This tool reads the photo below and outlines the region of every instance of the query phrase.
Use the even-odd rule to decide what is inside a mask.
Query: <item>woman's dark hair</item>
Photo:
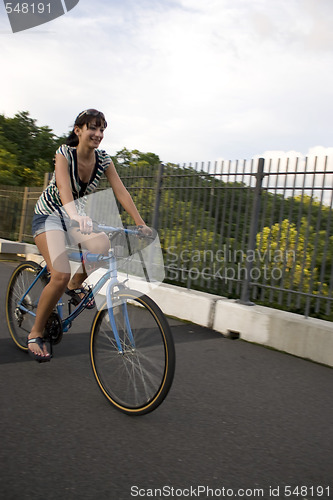
[[[68,146],[75,147],[79,144],[79,140],[77,136],[74,131],[74,129],[77,125],[81,129],[85,124],[89,128],[90,122],[94,121],[98,127],[102,126],[105,128],[107,127],[107,123],[105,117],[103,113],[95,109],[87,109],[79,114],[76,119],[74,125],[73,129],[67,138],[66,143]]]

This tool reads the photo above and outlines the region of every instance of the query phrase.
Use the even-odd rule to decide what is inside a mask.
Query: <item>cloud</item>
[[[216,0],[137,0],[97,0],[93,3],[81,1],[70,13],[49,24],[49,32],[35,30],[17,35],[0,35],[0,46],[6,77],[1,80],[2,112],[11,115],[20,110],[27,110],[42,124],[48,124],[59,134],[67,131],[78,112],[87,107],[98,107],[106,113],[109,125],[103,146],[112,153],[124,146],[157,153],[164,161],[183,162],[213,160],[222,156],[226,158],[250,158],[264,150],[296,150],[305,152],[317,144],[331,145],[331,106],[333,89],[332,54],[327,48],[330,44],[330,26],[333,14],[330,1],[284,0],[280,2]]]

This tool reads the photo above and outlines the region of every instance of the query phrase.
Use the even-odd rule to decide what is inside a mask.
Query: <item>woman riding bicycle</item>
[[[74,201],[95,191],[104,172],[117,199],[134,221],[136,225],[144,226],[143,230],[149,232],[130,195],[119,177],[111,158],[105,151],[98,149],[104,135],[104,131],[107,125],[104,114],[94,109],[87,109],[79,114],[75,121],[73,129],[66,142],[56,151],[54,174],[49,184],[40,197],[36,204],[32,224],[32,230],[35,243],[46,262],[50,276],[50,280],[43,290],[39,301],[34,325],[28,337],[28,352],[36,361],[49,361],[51,357],[43,340],[44,329],[48,319],[62,294],[67,292],[77,304],[83,297],[84,291],[81,287],[87,276],[85,269],[81,267],[71,278],[71,274],[69,262],[66,256],[66,228],[62,222],[61,217],[50,217],[54,212],[59,211],[65,207],[66,215],[69,219],[78,223],[80,229],[77,233],[77,240],[84,249],[94,253],[107,254],[109,247],[109,241],[105,233],[92,234],[92,220],[86,215],[81,215],[78,211]],[[61,262],[61,266],[56,265],[52,255],[55,248]]]

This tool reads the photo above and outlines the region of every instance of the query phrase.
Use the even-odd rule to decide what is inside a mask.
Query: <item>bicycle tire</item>
[[[18,309],[18,302],[42,269],[40,265],[32,261],[27,261],[18,265],[12,274],[7,288],[5,308],[8,328],[11,336],[16,345],[22,350],[27,351],[27,338],[35,321],[35,317]],[[46,277],[41,277],[32,288],[24,300],[25,307],[35,313],[41,292],[48,281]]]
[[[90,342],[90,359],[94,375],[98,385],[104,395],[112,405],[122,412],[131,415],[143,415],[156,409],[166,397],[171,387],[175,370],[175,348],[170,328],[165,316],[152,299],[133,290],[126,289],[117,293],[112,297],[113,303],[113,311],[123,351],[120,355],[112,330],[107,308],[103,308],[96,313],[91,329]],[[135,344],[135,349],[131,346],[127,329],[124,321],[123,304],[126,304],[131,329]]]

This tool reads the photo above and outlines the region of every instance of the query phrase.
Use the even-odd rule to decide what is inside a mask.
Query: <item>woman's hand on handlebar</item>
[[[81,233],[86,234],[90,234],[93,230],[93,223],[91,218],[87,216],[77,215],[73,215],[72,217],[71,215],[71,220],[77,222],[79,225],[79,229]]]
[[[146,225],[138,225],[137,228],[142,235],[143,236],[145,237],[152,236],[153,232],[151,228]]]

